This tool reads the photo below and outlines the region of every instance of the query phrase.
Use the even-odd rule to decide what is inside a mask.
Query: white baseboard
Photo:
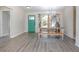
[[[15,35],[9,37],[11,38],[14,38],[24,33],[25,32],[21,32]]]
[[[65,33],[63,34],[71,38],[71,39],[75,39],[74,38],[69,36]]]
[[[0,37],[7,36],[10,34],[8,33],[0,35]]]

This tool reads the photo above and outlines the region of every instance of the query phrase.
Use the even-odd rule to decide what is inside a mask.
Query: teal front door
[[[35,32],[35,16],[33,15],[29,15],[28,18],[28,32]]]

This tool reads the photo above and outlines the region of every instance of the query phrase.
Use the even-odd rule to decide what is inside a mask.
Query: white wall
[[[76,46],[78,46],[79,48],[79,7],[76,7]]]
[[[17,36],[23,33],[24,33],[25,29],[25,23],[24,25],[25,21],[25,13],[24,9],[20,8],[22,7],[12,6],[7,7],[10,8],[10,37],[12,38]]]
[[[12,38],[18,36],[20,34],[24,33],[25,29],[25,14],[26,14],[24,9],[22,7],[18,6],[6,6],[8,7],[1,6],[0,9],[0,11],[6,11],[10,11],[10,37]],[[1,24],[1,20],[2,16],[1,17],[2,13],[0,12],[1,16],[0,14],[0,26]],[[2,31],[1,30],[1,26],[0,27],[0,34]]]
[[[36,20],[35,23],[36,21],[35,31],[37,34],[39,26],[38,22],[39,18],[38,19],[38,14],[48,14],[50,12],[48,11],[42,11],[38,12],[35,12],[27,13],[26,16],[25,29],[26,27],[25,32],[28,32],[28,15],[35,15],[36,16]],[[64,8],[59,9],[55,10],[56,11],[64,13]],[[62,19],[62,23],[63,25],[63,21]]]
[[[68,7],[66,6],[64,10],[64,24],[65,34],[71,38],[73,38],[73,7],[69,6]]]

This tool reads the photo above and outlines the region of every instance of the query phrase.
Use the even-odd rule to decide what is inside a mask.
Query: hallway
[[[76,47],[75,44],[74,40],[71,39],[65,36],[64,40],[59,39],[55,39],[53,36],[53,38],[49,37],[50,38],[45,38],[37,39],[37,34],[31,33],[25,33],[15,38],[11,39],[7,42],[5,46],[1,47],[0,48],[0,52],[78,52],[79,50],[79,48]]]

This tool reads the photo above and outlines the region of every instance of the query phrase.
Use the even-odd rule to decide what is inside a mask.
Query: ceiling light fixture
[[[30,6],[26,6],[27,10],[28,9],[32,8]]]

